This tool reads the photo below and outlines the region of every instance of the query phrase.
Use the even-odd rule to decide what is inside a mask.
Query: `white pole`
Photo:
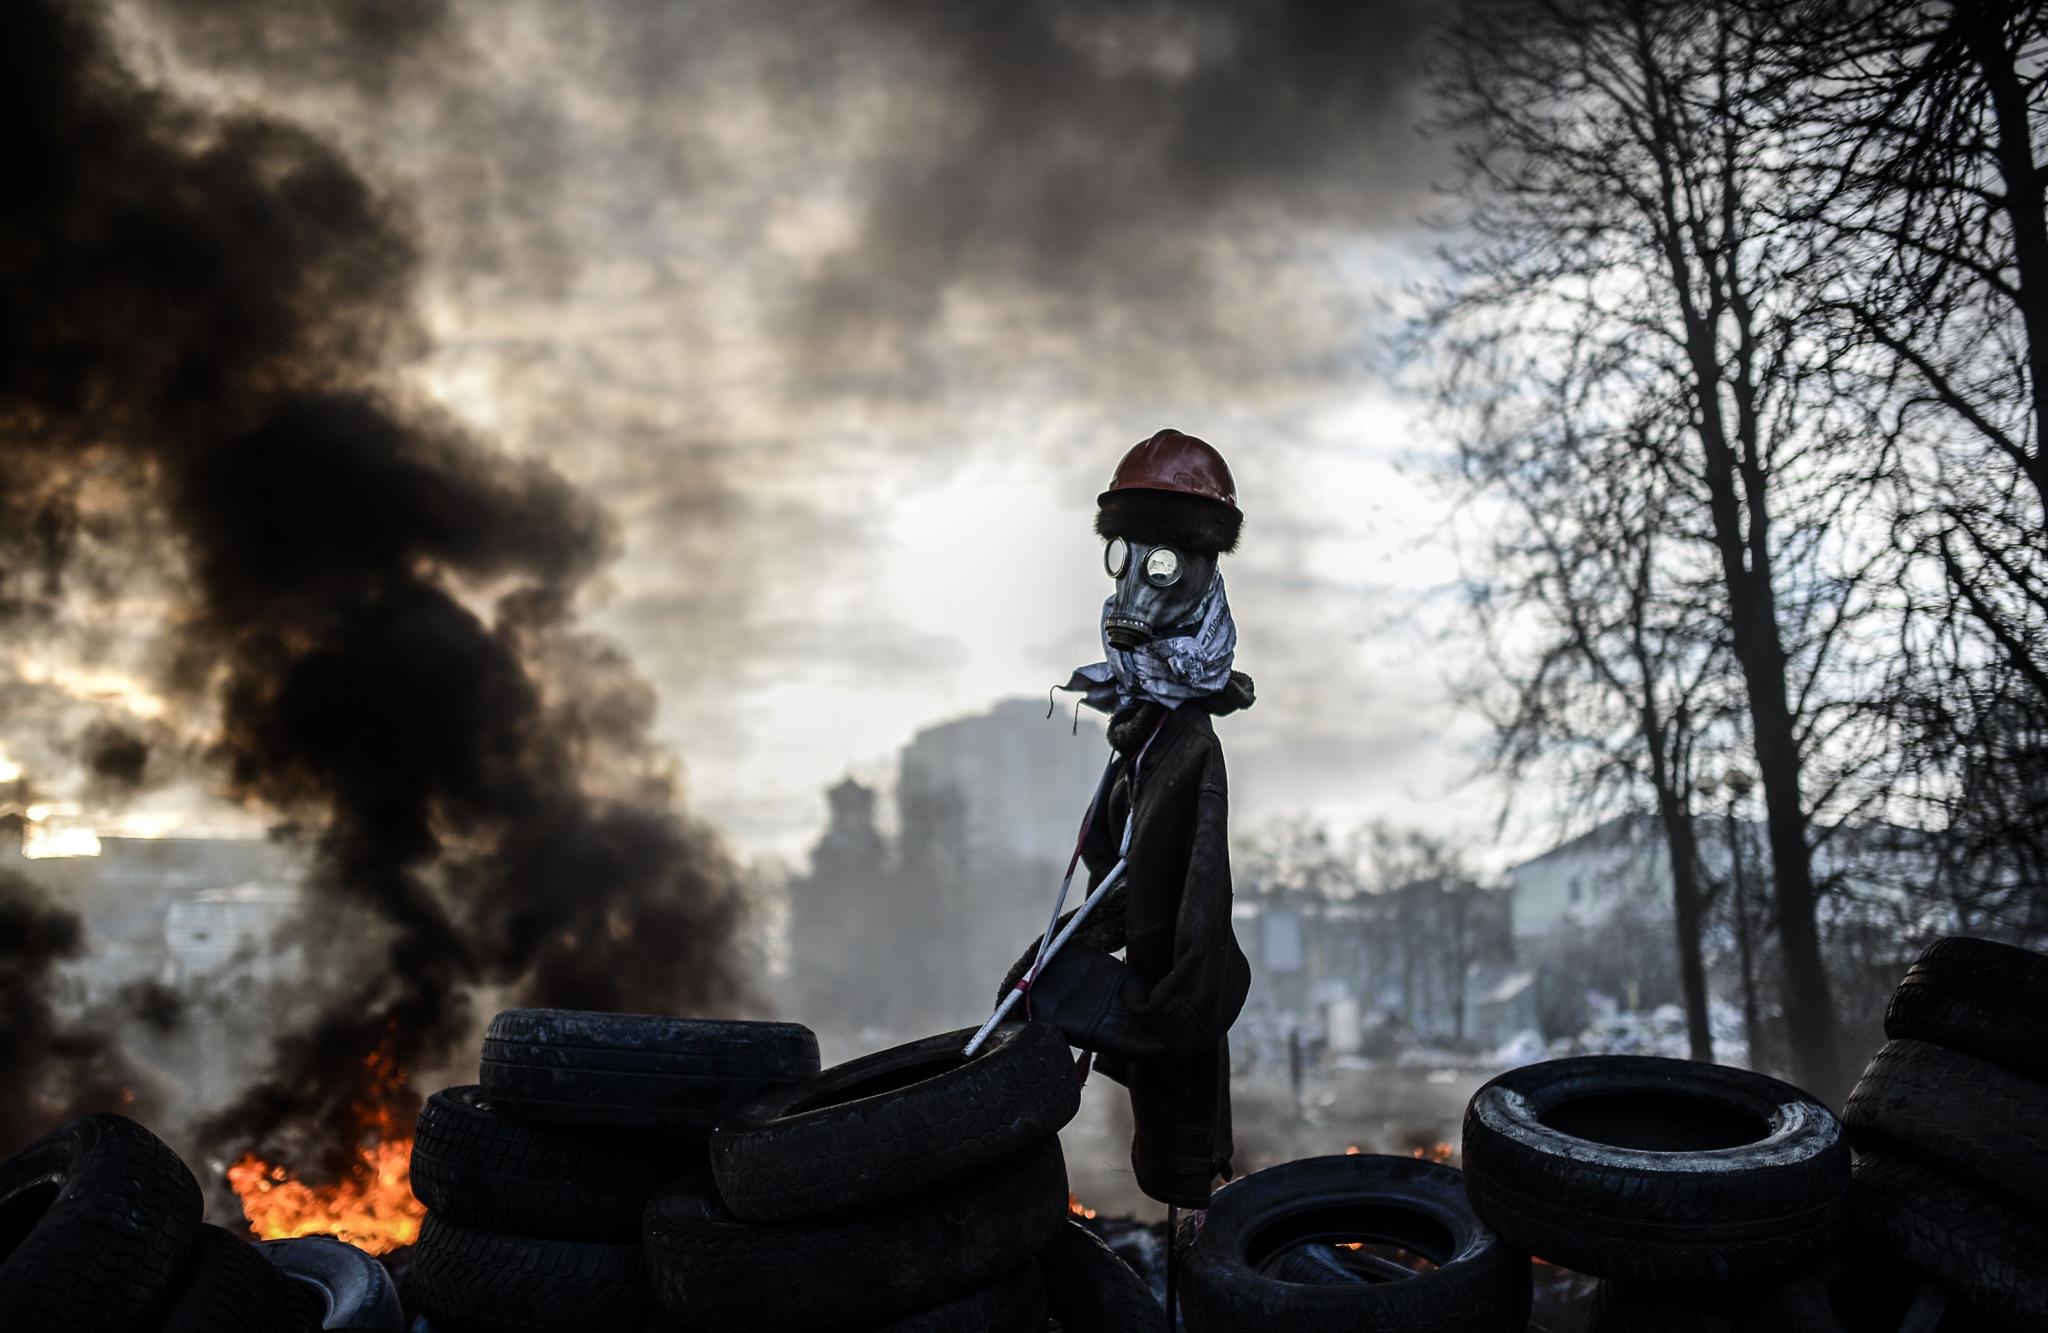
[[[1127,865],[1127,860],[1119,860],[1104,876],[1096,888],[1076,909],[1068,923],[1048,945],[1043,945],[1038,962],[1000,1003],[994,1012],[963,1049],[963,1058],[972,1058],[1000,1022],[1011,1012],[1039,971],[1069,940],[1083,923],[1090,912],[1107,894],[1121,877]]]

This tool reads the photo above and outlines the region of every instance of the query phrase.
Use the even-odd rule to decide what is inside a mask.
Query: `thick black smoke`
[[[544,1002],[602,1007],[717,1005],[735,993],[723,960],[741,905],[734,868],[713,838],[674,813],[671,770],[647,745],[648,693],[613,652],[570,629],[577,589],[613,551],[607,520],[549,470],[489,451],[407,393],[396,371],[423,345],[411,302],[419,255],[405,217],[317,137],[259,116],[204,114],[137,83],[110,51],[99,6],[74,0],[26,0],[0,16],[0,112],[10,126],[9,170],[0,174],[0,466],[30,483],[0,506],[6,549],[35,553],[39,580],[16,598],[49,600],[72,567],[81,491],[131,477],[129,503],[165,520],[179,563],[159,682],[172,698],[220,716],[211,756],[235,797],[312,832],[320,891],[369,910],[389,929],[382,956],[340,965],[360,979],[312,1030],[281,1042],[276,1073],[213,1126],[221,1148],[270,1148],[298,1133],[337,1155],[351,1146],[358,1073],[380,1055],[408,1068],[440,1059],[474,1024],[465,996],[484,983]],[[136,769],[135,752],[98,749],[114,770]],[[405,9],[368,3],[342,9],[376,19]]]
[[[49,902],[14,872],[0,870],[0,1070],[6,1070],[7,1095],[0,1097],[0,1142],[10,1151],[75,1109],[127,1109],[135,1101],[134,1079],[112,1043],[84,1026],[62,1022],[49,997],[55,967],[82,951],[83,931],[78,916]],[[0,837],[18,836],[19,820],[12,829],[0,828]]]
[[[964,5],[942,0],[873,0],[859,9],[866,21],[908,43],[921,78],[937,85],[934,113],[885,163],[857,243],[838,257],[803,317],[807,329],[856,335],[876,318],[914,320],[932,317],[949,291],[961,286],[1075,298],[1108,314],[1198,313],[1256,328],[1274,316],[1264,309],[1204,310],[1215,273],[1286,244],[1304,225],[1366,229],[1403,220],[1440,153],[1415,131],[1426,110],[1423,74],[1438,6],[1418,0],[1052,0],[1034,4]],[[1185,325],[1143,330],[1148,337],[1197,341]]]

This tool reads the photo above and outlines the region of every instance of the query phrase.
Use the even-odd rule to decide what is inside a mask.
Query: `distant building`
[[[102,837],[97,855],[30,859],[10,851],[11,869],[54,902],[77,913],[85,926],[84,955],[66,966],[61,998],[75,1004],[97,1003],[129,983],[152,982],[182,988],[204,978],[267,980],[299,962],[281,958],[273,948],[277,929],[297,909],[305,863],[303,850],[273,840],[178,837],[152,838]]]
[[[918,731],[899,756],[898,808],[926,798],[954,792],[961,799],[967,842],[978,850],[1027,859],[1064,859],[1070,854],[1083,812],[1111,755],[1102,726],[1093,715],[1082,715],[1077,734],[1068,714],[1047,718],[1044,703],[1018,698],[1000,703],[986,714],[953,720]]]
[[[304,897],[298,884],[250,882],[229,887],[202,890],[173,900],[166,913],[163,934],[169,956],[166,983],[180,989],[230,972],[261,986],[294,977],[303,966],[302,950],[281,940],[282,928],[296,915]]]
[[[1390,1025],[1409,1035],[1444,1041],[1497,1041],[1517,996],[1501,990],[1511,962],[1506,922],[1507,896],[1463,877],[1418,879],[1386,892],[1356,892],[1334,897],[1298,889],[1274,889],[1248,879],[1237,886],[1232,924],[1254,972],[1245,1025],[1252,1039],[1296,1029],[1326,1043],[1334,1054],[1351,1053],[1372,1029]]]
[[[1512,932],[1518,943],[1546,939],[1564,927],[1583,929],[1603,925],[1625,906],[1651,919],[1670,921],[1673,908],[1669,853],[1660,820],[1646,812],[1618,816],[1510,870]],[[1928,850],[1912,832],[1884,824],[1858,824],[1815,830],[1814,879],[1825,889],[1862,903],[1901,903],[1933,883],[1935,865]],[[1702,880],[1707,887],[1731,882],[1730,825],[1722,816],[1704,812],[1694,817]],[[1752,821],[1736,820],[1731,829],[1751,901],[1760,901],[1769,894],[1770,868],[1766,828]]]
[[[1588,993],[1597,992],[1627,1011],[1652,1008],[1679,1000],[1670,855],[1660,819],[1646,812],[1615,817],[1508,871],[1516,957],[1533,979],[1521,989],[1546,1036],[1575,1032],[1584,1020]],[[1873,956],[1877,975],[1889,979],[1895,971],[1893,940],[1939,932],[1919,917],[1938,908],[1928,898],[1936,867],[1923,839],[1910,831],[1879,823],[1813,828],[1812,870],[1821,896],[1821,928],[1847,956]],[[1729,971],[1739,964],[1730,888],[1740,880],[1752,947],[1764,954],[1776,946],[1768,927],[1771,878],[1767,830],[1757,823],[1703,810],[1694,817],[1702,891],[1717,895],[1701,939],[1710,990],[1733,1003]]]
[[[846,1030],[871,1028],[900,1033],[977,1021],[985,1015],[1008,966],[1042,927],[1063,867],[1109,751],[1099,723],[1087,718],[1076,735],[1068,721],[1048,719],[1040,703],[1020,699],[918,732],[900,753],[895,798],[897,834],[892,841],[879,832],[878,793],[850,779],[828,792],[829,824],[812,852],[810,870],[789,883],[789,987],[799,1019]]]
[[[1602,924],[1626,902],[1653,915],[1671,915],[1669,863],[1662,832],[1654,816],[1626,815],[1611,820],[1509,870],[1511,932],[1517,943],[1540,940],[1567,925],[1577,928]]]

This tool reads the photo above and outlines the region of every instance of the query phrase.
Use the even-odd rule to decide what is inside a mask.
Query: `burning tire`
[[[819,1072],[816,1035],[797,1024],[706,1020],[547,1009],[514,1009],[498,1013],[489,1026],[483,1046],[480,1085],[484,1096],[517,1116],[552,1123],[707,1132],[732,1108],[773,1086]]]
[[[2017,1333],[2048,1326],[2048,1226],[1998,1202],[1924,1164],[1886,1152],[1866,1152],[1857,1156],[1852,1197],[1852,1227],[1857,1240],[1937,1281],[1950,1292],[1969,1301],[1994,1326]]]
[[[1843,1118],[1857,1147],[1896,1150],[1950,1170],[1993,1193],[2007,1195],[2026,1208],[2048,1215],[2048,1087],[1975,1057],[1914,1040],[1892,1040],[1873,1059],[1844,1107]]]
[[[141,1126],[117,1115],[94,1115],[73,1121],[40,1138],[0,1166],[0,1315],[0,1327],[57,1331],[77,1329],[108,1333],[155,1328],[171,1302],[200,1227],[201,1197],[197,1183],[175,1154]]]
[[[1884,1025],[1887,1037],[1929,1043],[1967,1054],[2048,1084],[2048,955],[1990,941],[1955,936],[1934,941],[1908,971],[1889,1003]]]
[[[579,1333],[591,1329],[639,1329],[655,1310],[639,1246],[534,1239],[473,1228],[429,1213],[412,1256],[411,1293],[418,1306],[439,1325],[455,1328],[483,1327],[502,1333]]]
[[[1056,1029],[1038,1023],[1000,1027],[972,1061],[960,1056],[972,1028],[876,1052],[763,1094],[726,1118],[710,1136],[711,1159],[722,1201],[737,1218],[765,1223],[845,1217],[923,1193],[981,1170],[1055,1134],[1079,1109],[1079,1089],[1068,1048]]]
[[[321,1327],[310,1299],[301,1295],[290,1280],[269,1263],[249,1243],[215,1226],[202,1226],[180,1290],[161,1327],[163,1333],[308,1333]]]
[[[1840,1124],[1825,1106],[1790,1085],[1747,1071],[1652,1057],[1595,1056],[1546,1062],[1507,1072],[1483,1086],[1466,1109],[1463,1142],[1466,1188],[1481,1219],[1513,1245],[1588,1274],[1626,1281],[1731,1281],[1763,1278],[1818,1262],[1842,1231],[1846,1216],[1849,1155]]]
[[[1165,1333],[1165,1312],[1144,1282],[1099,1236],[1071,1218],[1063,1222],[1051,1243],[1040,1253],[1037,1272],[1045,1288],[1049,1313],[1059,1322],[1062,1333]]]
[[[888,1322],[951,1301],[1031,1264],[1065,1217],[1067,1192],[1064,1162],[1056,1140],[1047,1140],[976,1176],[899,1205],[851,1219],[797,1224],[760,1225],[741,1222],[702,1192],[680,1189],[661,1194],[648,1206],[642,1235],[660,1302],[687,1326],[713,1333],[751,1333],[770,1327],[790,1333]]]
[[[1048,1299],[1036,1271],[1028,1265],[988,1286],[952,1301],[875,1329],[872,1333],[1044,1333]],[[1062,1324],[1063,1333],[1083,1333],[1079,1327]]]
[[[295,1286],[315,1313],[313,1328],[389,1331],[403,1329],[403,1313],[397,1288],[388,1270],[374,1256],[332,1237],[311,1236],[258,1243],[252,1248]]]
[[[1180,1298],[1188,1333],[1235,1333],[1282,1328],[1307,1333],[1370,1333],[1374,1329],[1412,1333],[1517,1333],[1526,1326],[1531,1298],[1527,1259],[1486,1228],[1467,1204],[1458,1170],[1413,1158],[1349,1155],[1301,1160],[1244,1176],[1217,1191],[1201,1232],[1187,1253]],[[1269,1275],[1263,1269],[1286,1250],[1312,1241],[1371,1241],[1398,1247],[1429,1259],[1434,1268],[1397,1281],[1337,1285],[1307,1284]]]
[[[659,1187],[693,1169],[707,1171],[704,1139],[688,1134],[598,1132],[516,1119],[499,1111],[475,1085],[446,1088],[428,1099],[419,1117],[411,1162],[411,1185],[416,1196],[430,1208],[454,1220],[499,1231],[552,1239],[637,1242],[643,1208]]]

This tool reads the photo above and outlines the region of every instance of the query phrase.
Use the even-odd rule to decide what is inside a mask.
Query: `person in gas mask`
[[[1117,861],[1129,821],[1126,873],[1069,943],[1029,981],[1025,1004],[1032,1019],[1052,1024],[1130,1091],[1134,1125],[1132,1160],[1141,1190],[1175,1207],[1205,1208],[1217,1178],[1229,1179],[1232,1152],[1226,1036],[1246,997],[1250,969],[1232,931],[1226,766],[1211,719],[1251,705],[1252,681],[1232,669],[1236,637],[1218,561],[1236,545],[1242,523],[1231,473],[1218,451],[1201,440],[1168,428],[1128,451],[1099,500],[1096,524],[1115,589],[1101,609],[1105,661],[1077,669],[1064,689],[1083,691],[1083,703],[1111,714],[1107,735],[1116,755],[1085,819],[1080,851],[1091,891]],[[1029,974],[1039,951],[1034,941],[1005,981],[1004,994]]]

